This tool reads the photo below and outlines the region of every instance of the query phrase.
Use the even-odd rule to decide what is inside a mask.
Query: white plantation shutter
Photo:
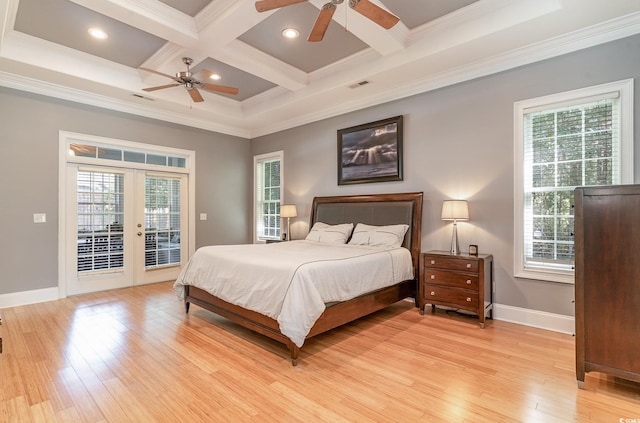
[[[519,153],[522,161],[515,166],[521,166],[521,179],[516,181],[516,200],[519,205],[516,227],[521,241],[516,244],[516,276],[534,277],[528,271],[539,271],[546,275],[539,278],[554,280],[550,273],[568,276],[567,281],[572,280],[574,254],[573,230],[574,226],[573,195],[575,187],[584,186],[613,185],[632,182],[631,169],[624,165],[627,152],[632,141],[630,134],[625,134],[624,101],[621,88],[605,90],[594,87],[593,92],[582,89],[577,97],[571,97],[570,93],[557,96],[558,101],[521,107],[519,113],[521,136]]]

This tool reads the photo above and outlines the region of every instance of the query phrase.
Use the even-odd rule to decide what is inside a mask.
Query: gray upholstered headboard
[[[422,205],[423,193],[413,193],[384,194],[370,195],[319,197],[314,197],[311,213],[311,228],[317,220],[328,224],[351,223],[355,224],[360,223],[374,225],[408,224],[409,226],[403,245],[411,251],[416,276],[419,258],[421,241]]]

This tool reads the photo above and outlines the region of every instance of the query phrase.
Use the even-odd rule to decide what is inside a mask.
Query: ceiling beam
[[[136,28],[140,29],[163,39],[171,41],[183,46],[194,46],[198,41],[198,34],[195,22],[193,18],[157,0],[71,0],[72,2]]]
[[[194,58],[195,63],[200,62],[195,58],[199,55],[207,56],[293,91],[306,87],[308,80],[308,75],[304,72],[263,52],[237,40],[238,37],[277,11],[275,10],[263,13],[257,13],[253,0],[218,0],[211,3],[198,14],[195,19],[199,32],[199,47],[197,52],[186,49],[178,53],[173,57],[167,57],[166,60],[174,60],[179,56],[186,54]],[[157,65],[154,69],[163,68]]]

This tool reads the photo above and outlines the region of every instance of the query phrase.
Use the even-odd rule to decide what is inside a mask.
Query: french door
[[[176,278],[187,258],[188,236],[188,226],[187,175],[168,172],[151,172],[145,170],[91,166],[69,163],[67,167],[66,265],[67,291],[69,295],[171,280]]]

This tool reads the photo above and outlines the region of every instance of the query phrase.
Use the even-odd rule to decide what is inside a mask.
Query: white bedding
[[[325,309],[325,303],[348,300],[362,294],[413,278],[413,269],[410,252],[405,248],[379,248],[362,246],[326,244],[311,241],[302,240],[269,244],[211,246],[199,248],[177,278],[174,287],[180,299],[184,299],[184,285],[192,285],[202,289],[221,299],[276,319],[283,334],[289,338],[300,348],[312,326]]]

